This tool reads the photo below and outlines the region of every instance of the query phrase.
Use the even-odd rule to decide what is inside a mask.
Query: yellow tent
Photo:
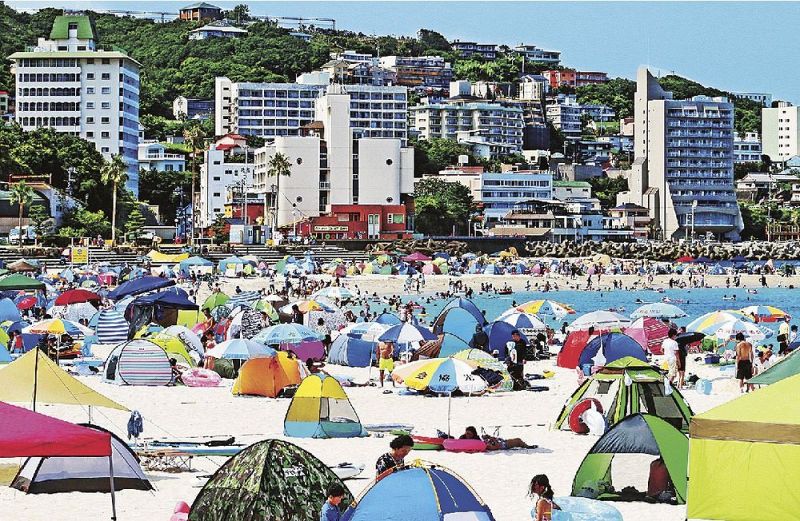
[[[800,493],[797,488],[800,478],[800,400],[800,375],[795,375],[745,395],[694,417],[690,425],[689,466],[689,481],[687,511],[687,518],[722,519],[730,521],[779,521],[796,518],[800,508]],[[753,487],[757,488],[756,501]]]
[[[334,438],[366,436],[367,434],[341,385],[335,378],[321,374],[316,374],[306,377],[298,388],[287,411],[284,422],[284,434],[291,437]]]
[[[191,367],[196,366],[196,363],[189,354],[183,342],[178,337],[161,332],[147,338],[149,340],[164,349],[168,356],[177,356],[178,362],[184,362]]]
[[[199,323],[204,321],[205,319],[204,315],[198,310],[178,310],[177,325],[181,325],[191,329]]]
[[[0,401],[20,403],[33,403],[34,383],[36,379],[36,403],[76,405],[87,406],[98,406],[127,411],[127,408],[100,394],[70,375],[38,349],[35,348],[0,370]],[[38,368],[35,366],[38,352]],[[38,374],[38,378],[34,378],[34,374]]]
[[[175,254],[166,254],[153,250],[151,250],[147,255],[153,262],[164,263],[178,263],[189,258],[189,253]]]

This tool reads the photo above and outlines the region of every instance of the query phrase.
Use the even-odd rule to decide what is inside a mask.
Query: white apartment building
[[[665,240],[686,239],[692,230],[697,235],[711,233],[720,238],[738,240],[743,224],[735,194],[733,170],[733,105],[726,98],[699,96],[686,100],[673,100],[671,92],[664,91],[645,67],[637,72],[637,87],[634,103],[635,125],[633,170],[629,178],[630,191],[618,195],[617,204],[634,203],[648,208],[654,224]]]
[[[758,103],[767,108],[771,107],[772,103],[772,94],[766,93],[732,93],[736,98],[747,99],[754,101]]]
[[[202,228],[207,228],[213,223],[218,215],[224,215],[224,210],[227,194],[234,186],[242,186],[241,191],[246,191],[245,187],[253,185],[253,164],[240,162],[226,162],[225,150],[218,150],[214,144],[208,150],[204,152],[204,160],[199,172],[200,185],[198,194],[196,224]]]
[[[403,140],[398,137],[365,136],[360,122],[354,120],[354,104],[362,102],[357,96],[374,93],[387,93],[381,90],[351,92],[350,86],[333,84],[317,101],[315,123],[305,128],[306,136],[277,136],[274,141],[255,151],[253,192],[266,195],[268,222],[275,222],[275,200],[279,200],[277,220],[278,226],[290,225],[294,220],[317,216],[330,211],[330,204],[401,204],[401,197],[413,193],[414,149],[404,146]],[[269,161],[278,152],[288,157],[292,165],[291,174],[278,179],[269,175]]]
[[[515,51],[519,54],[524,55],[526,60],[530,62],[545,63],[551,65],[558,65],[560,62],[560,51],[547,50],[541,49],[533,45],[525,45],[523,44],[515,47]]]
[[[548,103],[546,109],[546,117],[553,125],[555,129],[560,130],[566,137],[580,137],[581,133],[581,106],[577,102],[576,96],[572,95],[565,95],[561,94],[556,98],[555,103]]]
[[[359,53],[352,50],[346,50],[340,53],[331,53],[330,56],[332,60],[343,61],[350,63],[365,63],[377,65],[379,59],[367,53]]]
[[[756,132],[748,132],[743,137],[737,134],[734,137],[734,163],[757,162],[761,161],[762,149],[760,135]]]
[[[544,99],[545,95],[549,90],[549,82],[543,75],[526,75],[521,77],[518,86],[518,98],[527,101],[540,101]]]
[[[762,146],[763,154],[768,155],[773,162],[783,162],[794,156],[800,155],[800,106],[794,106],[790,103],[781,101],[776,108],[762,108]]]
[[[93,143],[107,160],[113,155],[120,155],[128,166],[128,179],[126,187],[138,196],[139,90],[139,63],[122,52],[98,50],[95,45],[95,37],[89,18],[84,16],[57,16],[48,40],[40,38],[36,46],[9,56],[16,79],[16,122],[26,131],[44,127],[81,137]]]
[[[149,142],[145,143],[140,143],[138,147],[138,151],[139,169],[150,170],[155,170],[160,172],[169,171],[184,171],[186,162],[183,154],[170,153],[166,152],[166,147],[158,142]]]
[[[319,99],[333,88],[329,83],[327,73],[301,75],[300,79],[310,83],[236,83],[223,76],[215,79],[215,133],[219,135],[234,133],[242,135],[255,135],[270,139],[283,136],[299,136],[301,127],[315,120],[315,108]],[[407,142],[407,88],[396,86],[348,85],[344,87],[350,97],[350,122],[356,137],[385,138],[401,139],[404,147]]]
[[[523,110],[519,107],[492,102],[476,101],[471,97],[460,97],[446,100],[440,103],[425,103],[409,108],[409,114],[412,128],[421,139],[442,138],[470,142],[479,142],[499,155],[504,154],[521,153],[523,142],[523,129],[524,125]],[[459,82],[452,82],[451,89],[457,92]]]
[[[537,171],[483,172],[481,167],[454,168],[440,171],[437,176],[427,176],[454,183],[459,183],[469,188],[474,201],[482,205],[484,218],[484,226],[488,228],[502,221],[515,205],[526,200],[534,199],[547,201],[553,199],[553,179],[551,173]]]

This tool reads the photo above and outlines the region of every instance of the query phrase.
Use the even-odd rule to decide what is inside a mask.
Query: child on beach
[[[544,474],[533,476],[529,488],[529,495],[537,497],[533,519],[536,521],[552,521],[552,510],[560,508],[553,502],[554,492],[549,482],[549,478]]]
[[[390,340],[384,342],[380,342],[377,347],[378,351],[378,364],[379,370],[380,386],[384,387],[384,375],[386,371],[391,374],[394,369],[393,350],[393,342]],[[394,380],[392,380],[393,385],[394,387]]]
[[[326,490],[327,499],[323,505],[320,515],[319,521],[340,521],[340,508],[339,506],[345,494],[343,486],[338,483],[331,483]]]

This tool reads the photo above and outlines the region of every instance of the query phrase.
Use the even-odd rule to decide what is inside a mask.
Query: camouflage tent
[[[352,495],[332,470],[310,453],[291,443],[279,440],[270,439],[255,443],[227,461],[209,480],[195,499],[189,515],[189,521],[317,521],[326,498],[325,489],[333,482],[339,482],[344,487],[346,494],[341,504],[344,508],[353,501]]]

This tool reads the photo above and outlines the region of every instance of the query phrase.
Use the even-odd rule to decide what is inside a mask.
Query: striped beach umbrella
[[[668,303],[656,302],[654,303],[646,304],[638,308],[630,315],[632,319],[637,319],[646,317],[662,319],[667,318],[669,319],[685,317],[686,313],[678,307]]]
[[[775,322],[783,320],[787,317],[791,318],[789,314],[779,308],[772,306],[755,305],[742,308],[740,311],[746,315],[754,318],[759,322]]]
[[[487,383],[479,376],[472,374],[478,364],[464,360],[450,357],[425,360],[397,368],[393,373],[393,378],[402,379],[403,383],[409,388],[421,391],[429,390],[438,393],[448,393],[459,391],[468,394],[480,393],[487,389]],[[407,370],[405,366],[412,366]]]
[[[738,320],[753,322],[752,318],[745,315],[740,311],[732,310],[723,310],[721,311],[716,311],[704,314],[688,324],[686,327],[687,331],[703,333],[707,335],[714,335],[719,328],[724,324],[728,322],[734,322]]]
[[[533,300],[517,306],[516,310],[521,312],[533,314],[540,316],[551,316],[559,319],[568,314],[573,314],[576,312],[569,305],[551,300]]]

